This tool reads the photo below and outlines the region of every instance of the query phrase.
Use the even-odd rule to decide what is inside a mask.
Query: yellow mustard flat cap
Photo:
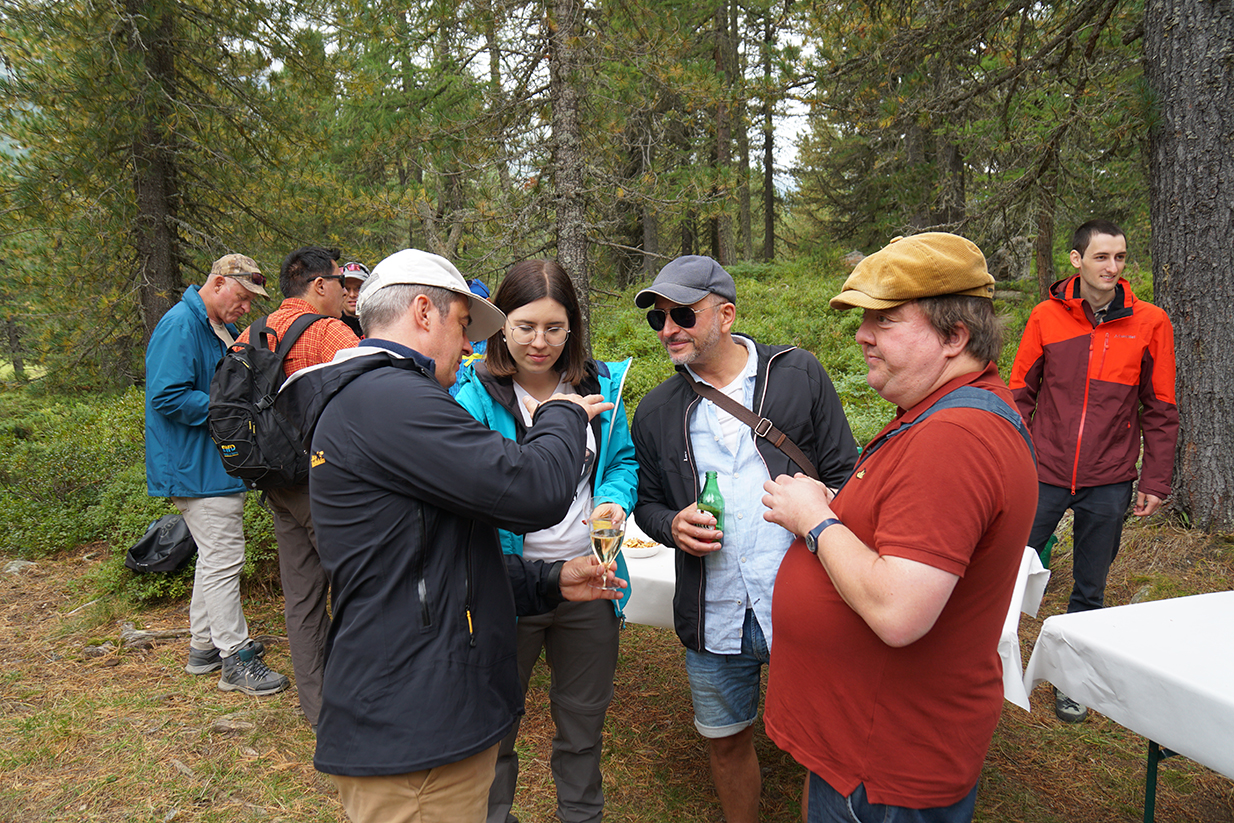
[[[844,310],[853,308],[876,309],[889,309],[918,298],[948,295],[966,295],[993,298],[995,281],[988,271],[984,255],[974,243],[957,235],[939,232],[930,232],[906,237],[896,237],[884,248],[862,260],[845,282],[840,293],[829,301],[833,309]]]

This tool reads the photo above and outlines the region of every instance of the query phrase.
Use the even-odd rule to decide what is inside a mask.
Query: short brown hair
[[[1099,234],[1115,237],[1125,237],[1125,233],[1119,226],[1108,220],[1102,219],[1095,219],[1086,222],[1077,228],[1073,235],[1071,248],[1083,257],[1093,236]]]
[[[916,299],[917,305],[943,341],[952,339],[958,324],[963,323],[969,332],[970,338],[965,351],[982,361],[997,361],[1003,346],[1003,323],[994,311],[993,302],[989,298],[963,295],[943,295]]]
[[[570,332],[565,345],[554,366],[568,385],[575,386],[583,379],[586,359],[581,326],[581,311],[577,295],[570,277],[556,260],[534,259],[517,263],[508,271],[494,294],[492,302],[507,315],[518,308],[546,297],[560,304],[566,311]],[[493,376],[510,377],[516,373],[517,368],[506,344],[503,326],[489,338],[485,354],[486,367]]]

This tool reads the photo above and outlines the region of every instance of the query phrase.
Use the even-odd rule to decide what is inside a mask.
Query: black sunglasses
[[[339,275],[319,275],[322,279],[331,280],[337,280],[340,284],[345,286],[346,276],[341,274]]]
[[[666,317],[671,317],[674,323],[681,328],[693,328],[697,321],[697,314],[716,307],[720,303],[714,303],[697,311],[689,306],[678,306],[666,311],[662,309],[652,309],[647,312],[646,316],[649,326],[655,331],[660,331],[665,327]]]
[[[236,278],[249,278],[253,284],[259,287],[264,287],[266,284],[266,277],[262,274],[258,272],[245,272],[247,273],[242,273],[226,275],[225,276]]]

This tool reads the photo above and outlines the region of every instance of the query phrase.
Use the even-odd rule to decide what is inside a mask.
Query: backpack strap
[[[1021,435],[1036,463],[1035,450],[1030,434],[1018,411],[992,392],[972,386],[962,386],[944,396],[914,423],[935,412],[949,408],[976,408],[995,414],[1011,423]]]
[[[1035,450],[1029,433],[1018,411],[992,392],[972,386],[961,386],[943,396],[911,422],[900,426],[874,440],[863,450],[860,458],[849,476],[836,491],[843,487],[871,455],[884,445],[893,437],[900,434],[926,419],[936,412],[953,408],[970,408],[983,410],[1002,418],[1015,427],[1024,440],[1036,465]]]
[[[263,345],[274,351],[279,358],[280,365],[284,362],[290,350],[307,328],[319,320],[326,319],[327,315],[315,314],[305,314],[296,318],[278,343],[277,348],[270,346],[267,337],[267,331],[271,336],[275,336],[274,330],[268,326],[263,329],[261,336]],[[266,318],[262,317],[259,322],[265,323]]]
[[[277,367],[273,369],[269,376],[271,383],[270,390],[257,401],[257,410],[263,410],[273,405],[277,395],[277,391],[285,379],[284,364],[291,348],[308,327],[317,321],[328,317],[320,314],[304,314],[294,320],[276,347],[271,345],[272,340],[277,339],[277,333],[267,322],[269,316],[263,316],[252,324],[250,332],[250,344],[273,351],[277,358]],[[256,330],[259,339],[254,342],[253,335]]]

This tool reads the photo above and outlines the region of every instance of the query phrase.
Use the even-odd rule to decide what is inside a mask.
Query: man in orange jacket
[[[1029,544],[1040,551],[1068,507],[1074,511],[1073,587],[1067,612],[1102,608],[1108,571],[1117,553],[1143,441],[1143,456],[1133,514],[1146,517],[1156,511],[1170,491],[1178,426],[1172,325],[1164,310],[1136,298],[1122,274],[1128,250],[1124,231],[1107,220],[1091,220],[1076,229],[1070,259],[1077,273],[1052,285],[1048,299],[1033,308],[1008,381],[1022,416],[1031,428],[1039,465],[1039,502]],[[1056,690],[1056,715],[1065,722],[1081,722],[1088,710]]]
[[[267,506],[272,513],[284,596],[285,622],[301,711],[315,731],[321,706],[326,641],[331,619],[327,607],[329,584],[319,558],[307,482],[301,486],[267,490]],[[338,351],[358,346],[359,339],[341,319],[346,293],[344,282],[347,277],[338,267],[339,250],[307,245],[290,253],[282,264],[279,284],[285,300],[266,320],[279,340],[299,317],[308,313],[327,316],[310,325],[289,349],[284,365],[286,377],[314,365],[330,362]],[[239,336],[246,343],[253,333],[252,326]]]

